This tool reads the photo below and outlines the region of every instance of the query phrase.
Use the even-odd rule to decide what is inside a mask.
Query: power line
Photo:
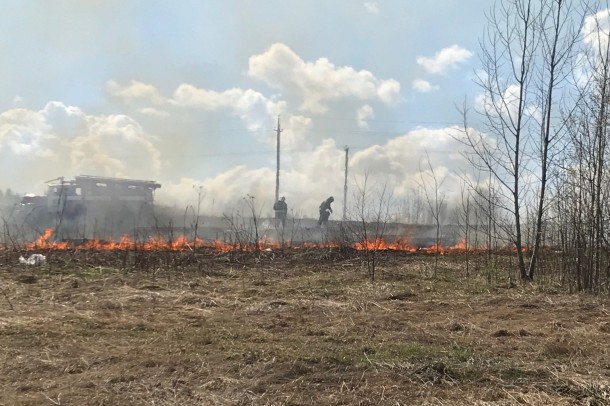
[[[362,120],[368,123],[386,123],[420,125],[428,124],[439,125],[461,125],[464,123],[457,121],[425,120],[410,120],[388,119],[381,119],[369,118],[371,119]],[[236,117],[232,117],[227,119],[202,119],[204,120],[196,119],[183,119],[180,121],[189,123],[210,124],[226,122],[243,122],[243,119]],[[329,122],[333,121],[338,122],[350,122],[357,123],[357,119],[353,117],[348,117],[330,116],[326,114],[322,116],[307,117],[315,121]],[[243,128],[228,128],[227,131],[243,131]],[[267,131],[270,129],[266,126],[261,126],[261,131]]]
[[[255,155],[259,156],[266,155],[271,156],[276,155],[276,151],[270,150],[265,151],[258,151],[236,152],[199,153],[195,154],[171,154],[163,153],[163,157],[174,157],[197,158],[222,158],[234,156],[236,157],[241,156],[250,156]],[[317,148],[310,148],[306,149],[301,149],[283,150],[284,155],[288,155],[301,153],[314,152]],[[349,147],[351,151],[361,151],[369,148],[375,145],[359,145]],[[447,154],[460,152],[453,149],[449,150],[433,150],[434,153],[447,153]],[[133,157],[136,155],[121,155],[117,157],[126,158]]]

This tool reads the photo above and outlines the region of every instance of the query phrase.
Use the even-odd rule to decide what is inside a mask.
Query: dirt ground
[[[466,278],[463,257],[442,257],[435,277],[433,256],[384,254],[379,260],[375,282],[370,282],[360,254],[344,255],[317,253],[295,255],[268,253],[262,258],[209,257],[186,260],[153,253],[137,258],[120,252],[104,254],[48,253],[48,263],[41,267],[18,266],[18,253],[3,253],[0,270],[0,405],[559,405],[610,405],[610,298],[566,293],[553,286],[503,283],[502,272],[489,282],[489,270],[479,263]]]

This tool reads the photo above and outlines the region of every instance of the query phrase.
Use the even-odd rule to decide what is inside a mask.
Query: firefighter
[[[334,200],[334,197],[330,196],[330,197],[321,203],[319,207],[319,215],[318,226],[326,225],[328,221],[330,215],[333,211],[331,205],[331,204]]]
[[[282,229],[283,227],[284,229],[287,216],[287,212],[288,210],[286,201],[285,203],[285,198],[283,195],[276,203],[275,201],[273,208],[275,212],[276,226],[277,228],[281,223]]]

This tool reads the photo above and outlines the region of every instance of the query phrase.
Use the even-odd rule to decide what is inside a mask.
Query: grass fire
[[[315,248],[339,248],[342,244],[338,242],[305,242],[299,245],[275,242],[268,240],[260,240],[256,243],[241,244],[229,243],[217,240],[209,241],[199,238],[191,240],[182,235],[168,241],[161,237],[151,237],[145,241],[141,242],[134,241],[130,235],[123,235],[117,242],[110,239],[101,240],[97,239],[73,241],[53,241],[54,231],[48,227],[35,241],[23,243],[23,248],[27,250],[72,250],[76,249],[85,250],[156,250],[187,251],[197,249],[210,249],[219,252],[226,252],[234,250],[243,250],[247,251],[262,250]],[[371,241],[355,242],[347,246],[356,250],[393,251],[435,253],[457,253],[466,251],[465,242],[458,242],[455,246],[445,247],[436,244],[426,247],[417,247],[412,245],[408,239],[399,239],[395,242],[389,243],[382,238]]]
[[[604,344],[610,333],[608,296],[584,294],[564,265],[568,251],[549,243],[537,251],[539,273],[536,281],[519,278],[516,247],[502,233],[492,234],[484,224],[410,224],[378,218],[334,220],[291,216],[267,217],[258,214],[252,196],[244,200],[246,209],[219,217],[200,215],[192,209],[181,212],[154,204],[152,192],[162,186],[155,182],[81,176],[72,181],[54,180],[45,199],[29,197],[16,207],[12,223],[6,222],[0,243],[0,344],[4,350],[0,358],[0,404],[78,404],[325,405],[348,404],[402,405],[419,404],[459,405],[468,404],[610,404],[610,356]],[[525,243],[521,252],[525,257],[534,254]]]
[[[82,247],[50,242],[52,235],[49,231],[30,247],[6,248],[0,252],[0,344],[3,350],[0,360],[0,404],[160,404],[292,404],[380,404],[506,404],[609,404],[608,367],[610,359],[605,343],[610,333],[607,297],[569,293],[551,276],[540,283],[515,284],[508,278],[515,254],[507,251],[488,257],[487,251],[453,253],[450,249],[440,258],[422,251],[384,249],[375,243],[376,278],[371,281],[366,250],[332,245],[313,245],[290,249],[237,250],[177,241],[166,243],[124,241],[85,243]],[[37,265],[20,264],[16,256],[33,252],[44,254],[47,262]]]
[[[480,406],[555,405],[610,405],[610,1],[566,0],[377,1],[62,1],[3,1],[0,90],[0,405],[171,405],[306,406],[371,405]]]

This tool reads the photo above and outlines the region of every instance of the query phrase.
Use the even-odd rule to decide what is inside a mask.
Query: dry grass
[[[146,260],[157,268],[125,267],[120,257],[115,269],[109,257],[97,262],[76,255],[70,260],[56,253],[48,268],[27,269],[7,264],[0,268],[0,348],[0,404],[13,405],[356,405],[574,405],[610,405],[610,321],[607,298],[546,292],[533,284],[509,288],[488,285],[485,275],[475,273],[466,279],[457,259],[445,258],[437,278],[430,277],[432,257],[414,256],[383,257],[377,283],[370,283],[357,257],[270,256],[250,263],[199,258],[172,268],[162,261]]]

